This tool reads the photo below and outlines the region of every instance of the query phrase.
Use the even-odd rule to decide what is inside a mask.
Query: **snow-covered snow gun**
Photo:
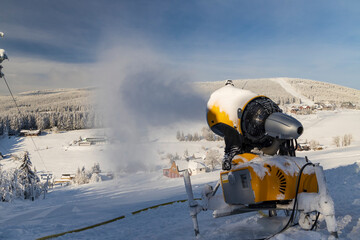
[[[207,122],[212,131],[216,134],[224,137],[226,145],[231,144],[237,144],[238,150],[231,160],[231,169],[220,171],[220,178],[215,187],[207,185],[203,189],[201,202],[194,200],[190,177],[186,169],[183,176],[189,202],[190,212],[194,225],[195,235],[199,234],[197,216],[201,211],[212,210],[214,218],[254,211],[263,210],[269,210],[269,216],[276,215],[277,210],[285,210],[291,214],[287,223],[280,232],[284,231],[297,220],[302,229],[313,230],[317,225],[320,213],[325,220],[328,231],[337,238],[337,228],[333,201],[327,190],[323,169],[319,164],[313,164],[306,158],[296,157],[297,139],[303,132],[303,125],[294,118],[282,112],[278,105],[266,96],[258,95],[250,91],[237,88],[228,80],[226,85],[212,93],[207,105]],[[221,185],[222,194],[215,194]]]

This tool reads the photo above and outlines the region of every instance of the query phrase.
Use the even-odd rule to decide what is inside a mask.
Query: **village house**
[[[197,161],[191,160],[187,161],[181,160],[177,161],[173,161],[171,167],[167,169],[163,169],[163,175],[170,178],[175,178],[182,177],[183,175],[183,170],[188,169],[190,175],[195,175],[206,172],[206,166],[202,163]]]
[[[41,134],[41,130],[21,130],[20,132],[20,136],[39,136]]]
[[[354,103],[348,102],[344,102],[341,104],[341,108],[352,109],[356,109],[356,105],[352,104]]]
[[[105,144],[107,140],[105,139],[107,138],[96,137],[86,138],[82,138],[80,137],[79,141],[76,143],[80,146],[87,146],[94,145]]]
[[[171,167],[168,169],[163,169],[163,175],[170,178],[177,178],[182,177],[182,173],[181,175],[175,161],[173,161]]]

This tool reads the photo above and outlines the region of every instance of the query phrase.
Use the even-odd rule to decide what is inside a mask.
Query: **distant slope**
[[[85,107],[91,104],[91,96],[94,92],[94,90],[89,88],[85,88],[83,89],[58,89],[35,91],[21,93],[15,96],[16,100],[21,112],[24,114],[30,112],[43,112],[60,111],[60,109],[73,108],[79,107],[81,106]],[[13,101],[10,96],[0,96],[0,113],[3,115],[13,114],[17,114],[17,110]]]
[[[250,90],[258,94],[267,96],[280,104],[306,104],[311,105],[317,102],[330,103],[334,103],[339,106],[344,102],[350,102],[360,107],[360,90],[345,87],[333,84],[304,79],[290,78],[262,78],[260,79],[243,79],[233,80],[235,86],[239,88]],[[92,109],[95,102],[94,96],[97,90],[92,88],[84,88],[82,89],[61,89],[34,91],[22,93],[15,96],[20,109],[23,114],[32,113],[70,111],[80,111]],[[207,99],[212,92],[224,85],[224,81],[215,81],[213,82],[197,82],[193,83],[194,89]],[[0,110],[1,116],[8,116],[17,114],[17,110],[10,96],[0,96]]]
[[[45,90],[22,93],[15,96],[18,109],[10,96],[0,96],[0,135],[6,133],[11,134],[15,134],[19,133],[21,129],[39,129],[41,130],[56,127],[61,130],[65,129],[70,130],[96,127],[101,125],[101,118],[99,118],[98,110],[95,110],[96,104],[94,96],[95,90],[88,88],[82,89],[65,89]]]
[[[311,80],[291,78],[262,78],[260,79],[243,79],[233,80],[235,86],[241,88],[247,89],[259,94],[268,96],[276,102],[281,104],[292,103],[300,104],[301,103],[311,105],[315,102],[332,102],[340,105],[344,102],[351,102],[359,106],[360,104],[360,91],[358,90],[345,87],[333,84]],[[206,97],[210,96],[211,93],[224,85],[224,81],[218,81],[214,82],[198,82],[194,84],[196,90],[201,94]]]
[[[314,105],[314,101],[311,100],[303,95],[297,91],[297,89],[290,84],[287,80],[287,78],[271,78],[270,80],[274,81],[276,83],[280,84],[282,88],[283,88],[289,93],[293,96],[297,98],[301,99],[301,102],[308,105]]]
[[[298,92],[310,99],[311,99],[315,102],[332,102],[336,103],[349,102],[356,103],[358,106],[360,103],[360,92],[359,90],[346,87],[334,84],[304,79],[297,79],[287,78],[286,81],[292,85]]]

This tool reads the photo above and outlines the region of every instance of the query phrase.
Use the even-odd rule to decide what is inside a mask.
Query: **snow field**
[[[177,203],[152,209],[132,216],[132,212],[155,205],[176,200],[187,199],[182,178],[170,179],[163,177],[161,167],[167,164],[167,160],[160,160],[160,155],[155,170],[132,173],[120,173],[114,180],[78,186],[58,187],[50,191],[46,198],[33,201],[17,200],[11,203],[0,202],[0,239],[33,239],[88,226],[124,215],[125,219],[82,232],[65,235],[57,239],[194,239],[192,225],[187,203]],[[360,111],[339,111],[337,112],[322,112],[315,115],[295,116],[305,125],[305,134],[300,138],[315,139],[328,148],[321,151],[298,152],[297,156],[308,156],[312,162],[320,162],[324,169],[330,194],[334,201],[340,239],[360,239],[360,131],[358,126]],[[42,156],[41,161],[29,138],[0,138],[0,147],[3,154],[18,153],[25,150],[29,150],[31,160],[38,171],[48,170],[59,176],[63,173],[71,171],[75,172],[77,168],[84,166],[89,168],[97,161],[103,171],[113,170],[114,159],[108,159],[108,145],[90,146],[68,146],[71,141],[94,135],[103,135],[104,130],[73,131],[56,134],[51,133],[33,138]],[[249,239],[265,237],[279,230],[287,219],[283,217],[273,218],[265,218],[256,212],[215,219],[212,218],[212,211],[198,214],[201,239]],[[202,130],[197,123],[166,129],[154,129],[149,145],[158,152],[183,154],[186,149],[191,153],[205,154],[206,149],[215,148],[221,150],[223,142],[177,142],[175,136],[177,130],[191,133]],[[317,232],[301,230],[299,226],[293,227],[272,239],[328,239],[329,235],[322,221]],[[195,197],[199,197],[203,186],[208,183],[214,185],[218,178],[220,171],[191,176]],[[331,144],[333,136],[346,134],[351,133],[355,139],[350,146],[337,148]],[[14,163],[5,159],[0,161],[4,169]],[[190,125],[191,130],[187,130]]]

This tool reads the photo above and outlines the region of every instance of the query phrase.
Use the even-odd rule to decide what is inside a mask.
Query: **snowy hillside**
[[[301,94],[314,101],[315,102],[333,102],[337,103],[346,102],[351,102],[356,104],[360,104],[360,91],[358,90],[345,87],[334,84],[326,83],[312,80],[298,79],[293,79],[289,78],[285,80]]]
[[[243,79],[233,80],[235,86],[239,88],[250,90],[258,94],[265,95],[274,100],[281,103],[292,102],[299,103],[300,101],[304,103],[323,102],[333,102],[338,103],[347,102],[351,102],[355,104],[360,104],[360,90],[345,87],[333,84],[311,80],[291,78],[264,78],[260,79]],[[86,88],[82,89],[60,89],[35,91],[20,93],[15,97],[22,111],[27,112],[43,111],[68,107],[76,108],[82,106],[86,108],[89,104],[93,104],[92,99],[97,90],[92,88]],[[225,85],[223,80],[213,82],[197,82],[193,84],[194,88],[206,98],[215,90]],[[1,105],[0,110],[3,114],[16,113],[17,111],[10,96],[0,96]]]
[[[138,172],[116,174],[116,179],[85,185],[54,188],[45,198],[34,201],[17,200],[10,203],[0,201],[0,235],[2,239],[33,239],[85,227],[123,216],[126,218],[87,230],[62,236],[57,239],[193,239],[192,223],[186,202],[178,202],[133,214],[133,212],[155,205],[172,201],[186,199],[182,178],[170,179],[162,176],[162,168],[168,166],[168,160],[161,160],[161,156],[167,152],[182,155],[186,149],[191,154],[205,154],[207,150],[212,148],[221,150],[223,142],[178,142],[175,137],[176,130],[185,131],[191,125],[191,131],[199,130],[203,123],[185,123],[162,129],[153,129],[150,140],[141,144],[141,148],[151,148],[159,155],[151,170]],[[303,138],[308,140],[315,139],[326,146],[325,150],[317,151],[298,152],[298,156],[308,156],[311,161],[321,163],[324,167],[330,193],[334,200],[339,233],[341,239],[360,239],[360,233],[360,130],[358,126],[360,111],[349,111],[324,112],[313,115],[299,116],[305,127]],[[71,145],[72,141],[81,138],[107,135],[107,131],[100,129],[96,130],[83,130],[55,133],[49,133],[33,138],[38,148],[38,152],[34,147],[31,139],[22,137],[0,137],[0,146],[3,154],[16,154],[28,149],[32,161],[38,171],[51,171],[56,175],[72,172],[83,166],[89,167],[98,161],[103,172],[116,171],[117,161],[122,158],[109,158],[108,152],[113,146],[111,142],[106,145],[82,146]],[[199,213],[199,222],[202,239],[251,239],[269,236],[281,228],[281,224],[287,221],[286,217],[267,218],[256,212],[214,219],[210,212]],[[323,221],[316,232],[301,230],[297,225],[272,239],[328,239],[328,234]],[[219,170],[210,173],[200,174],[192,177],[196,197],[200,197],[201,190],[205,183],[215,183],[219,175]],[[337,135],[341,136],[350,132],[355,139],[350,146],[338,148],[332,144],[332,138]],[[0,161],[3,169],[12,165],[10,160],[5,159]],[[146,162],[147,156],[143,156]]]
[[[62,130],[71,130],[89,128],[100,127],[102,119],[98,116],[102,115],[94,102],[95,89],[85,88],[83,89],[62,89],[35,91],[22,93],[15,96],[17,107],[10,96],[0,96],[0,135],[6,132],[12,135],[16,135],[23,129],[38,129],[42,130],[56,127]],[[20,110],[21,115],[18,114]]]
[[[91,103],[89,98],[93,93],[94,89],[86,88],[82,89],[59,89],[49,90],[33,91],[21,93],[16,96],[16,100],[19,107],[22,112],[29,112],[58,110],[59,109],[65,107],[85,106]],[[0,112],[4,115],[11,113],[17,113],[17,110],[11,97],[9,96],[0,96],[0,100],[2,104],[0,106]]]
[[[104,127],[104,106],[110,105],[104,101],[102,108],[94,102],[100,102],[103,97],[99,97],[101,93],[100,89],[87,88],[83,89],[68,89],[46,90],[27,92],[19,94],[15,97],[21,113],[21,117],[18,116],[18,110],[10,96],[0,96],[1,105],[0,106],[0,136],[4,132],[17,135],[21,129],[38,129],[42,130],[56,127],[61,130],[74,130],[88,128],[95,128]],[[286,109],[290,110],[286,104],[295,105],[303,104],[311,106],[316,102],[324,104],[331,103],[333,108],[340,108],[344,105],[359,109],[360,107],[360,90],[342,87],[337,85],[302,79],[282,78],[270,78],[266,79],[253,79],[233,80],[236,87],[247,89],[259,94],[264,95],[269,97],[281,105],[286,105]],[[223,81],[216,82],[196,82],[191,85],[196,92],[193,97],[199,105],[199,98],[208,99],[210,93],[224,85]],[[191,101],[191,105],[198,106],[188,97],[183,95],[179,96],[184,101]],[[144,92],[140,89],[133,87],[140,92],[135,94],[147,95],[151,92],[147,90]],[[164,103],[160,95],[158,103],[153,105],[159,106]],[[186,85],[181,85],[182,91],[190,87]],[[144,107],[144,102],[141,102],[137,109]],[[173,94],[169,94],[169,97],[174,104],[177,102],[172,100]],[[124,99],[129,99],[135,96],[130,95]],[[170,92],[171,87],[164,92]],[[199,112],[199,109],[195,109],[194,112]],[[149,99],[147,103],[153,102]],[[196,115],[191,112],[191,116]],[[96,99],[95,95],[99,95]],[[183,109],[188,110],[189,107]],[[157,91],[159,86],[156,87]]]
[[[333,84],[311,80],[291,78],[263,78],[261,79],[245,79],[233,80],[235,86],[239,88],[243,88],[268,97],[281,104],[288,103],[302,103],[311,105],[315,102],[333,102],[339,105],[344,102],[351,102],[357,105],[360,105],[360,90],[353,89]],[[216,82],[199,82],[194,84],[201,94],[208,96],[215,90],[224,85],[224,81],[220,81]]]

